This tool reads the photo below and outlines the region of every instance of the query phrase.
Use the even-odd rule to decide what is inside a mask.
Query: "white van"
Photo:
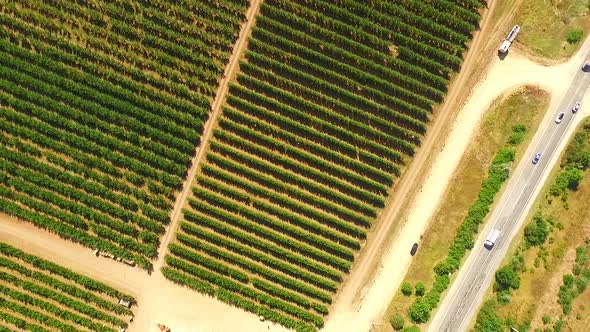
[[[485,247],[490,250],[492,249],[500,234],[500,230],[496,229],[492,229],[492,230],[489,234],[484,243],[484,247]]]

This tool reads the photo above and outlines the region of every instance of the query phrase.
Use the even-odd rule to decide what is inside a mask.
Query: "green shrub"
[[[496,289],[500,292],[504,290],[513,289],[518,289],[520,285],[520,278],[514,269],[512,265],[506,265],[497,271],[495,275]]]
[[[413,303],[409,310],[409,316],[410,320],[416,323],[424,323],[428,321],[430,317],[431,308],[429,304],[425,298],[420,298],[415,302]]]
[[[494,159],[492,163],[495,165],[502,164],[510,163],[510,162],[514,161],[515,153],[515,148],[504,147],[499,150]]]
[[[588,282],[588,278],[584,277],[586,276],[582,276],[576,279],[576,289],[579,294],[583,293],[587,287]]]
[[[583,35],[583,30],[579,28],[575,28],[571,30],[570,30],[567,35],[567,42],[570,44],[575,44],[579,42],[582,39]]]
[[[537,246],[543,244],[546,240],[549,230],[547,226],[547,223],[543,217],[538,212],[534,217],[533,221],[525,227],[524,236],[525,242],[530,246]]]
[[[574,296],[572,292],[567,286],[563,285],[561,285],[558,294],[558,303],[561,304],[563,313],[568,314],[571,310],[572,303],[574,298]]]
[[[517,251],[511,260],[510,264],[511,264],[515,271],[520,272],[525,272],[526,270],[526,266],[523,253],[521,251]]]
[[[404,318],[400,313],[396,313],[390,320],[390,323],[394,330],[398,331],[403,329],[405,323]]]
[[[513,125],[512,128],[513,133],[527,132],[526,131],[526,125],[522,124],[515,124],[517,125]]]
[[[498,303],[505,304],[506,304],[510,303],[511,299],[511,296],[509,291],[508,290],[504,290],[497,293],[497,299]]]
[[[418,296],[422,296],[425,294],[426,288],[423,282],[420,281],[416,283],[415,288],[415,295]]]
[[[542,320],[545,325],[550,324],[552,322],[552,318],[549,316],[543,316]]]
[[[402,332],[421,332],[420,328],[418,326],[414,325],[409,327],[408,327],[402,330]]]
[[[553,332],[561,332],[563,328],[565,322],[562,320],[560,319],[556,321],[554,325]]]
[[[507,141],[509,144],[513,145],[517,145],[521,143],[525,136],[526,130],[526,126],[522,124],[517,124],[512,127],[512,132]]]
[[[525,136],[525,133],[521,132],[514,132],[509,136],[508,141],[509,144],[516,145],[520,144],[523,140]]]
[[[476,319],[476,323],[474,329],[477,332],[495,332],[503,330],[503,324],[500,318],[497,313],[497,302],[494,300],[490,300],[485,302],[478,314]]]
[[[565,274],[567,275],[563,275],[563,284],[568,288],[572,288],[574,284],[575,280],[573,275],[569,274]]]
[[[567,189],[573,191],[577,190],[579,183],[583,177],[583,173],[581,169],[575,168],[569,168],[560,172],[551,186],[549,190],[550,194],[554,196],[559,196],[565,193]]]
[[[413,292],[413,288],[410,282],[406,281],[405,280],[402,284],[401,288],[402,294],[406,295],[404,296],[408,296],[412,295]]]

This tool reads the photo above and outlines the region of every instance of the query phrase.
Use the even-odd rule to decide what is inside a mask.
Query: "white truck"
[[[484,247],[490,250],[492,249],[500,234],[500,230],[496,229],[492,229],[492,230],[487,237],[484,243]]]
[[[520,26],[519,25],[515,25],[502,43],[497,51],[501,54],[503,54],[507,53],[509,48],[515,39],[520,30]]]

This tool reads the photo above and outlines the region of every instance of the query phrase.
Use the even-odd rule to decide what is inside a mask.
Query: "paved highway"
[[[590,74],[578,69],[566,93],[558,104],[558,108],[553,110],[553,116],[550,123],[542,124],[533,141],[534,149],[530,155],[525,155],[510,178],[505,191],[500,198],[488,222],[482,232],[462,270],[435,316],[429,330],[435,332],[457,332],[466,330],[470,323],[503,258],[514,235],[520,227],[528,202],[533,198],[536,187],[540,185],[544,173],[557,149],[564,137],[575,116],[582,116],[578,114],[573,114],[571,110],[576,101],[581,101],[590,86]],[[494,247],[490,250],[483,247],[483,241],[493,228],[501,230],[501,234]],[[565,116],[560,124],[555,123],[555,118],[559,112],[564,112]],[[536,165],[531,162],[536,152],[541,152],[541,159]],[[582,105],[583,110],[590,105]],[[589,56],[589,51],[585,58]],[[526,151],[531,152],[530,148]]]

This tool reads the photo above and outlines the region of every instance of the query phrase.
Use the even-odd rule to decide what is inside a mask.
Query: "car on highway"
[[[532,161],[533,164],[537,164],[539,161],[541,157],[541,153],[539,151],[534,157]]]
[[[577,101],[572,109],[572,113],[576,114],[575,113],[581,108],[581,104],[578,100],[578,103]]]
[[[557,116],[555,120],[555,121],[557,124],[561,123],[563,119],[565,114],[564,112],[560,112]]]
[[[487,237],[484,243],[484,247],[489,250],[491,250],[494,246],[498,239],[500,235],[500,230],[496,229],[492,229],[488,236]]]
[[[418,248],[418,244],[416,243],[414,243],[412,247],[410,252],[411,256],[414,256],[416,253]]]

